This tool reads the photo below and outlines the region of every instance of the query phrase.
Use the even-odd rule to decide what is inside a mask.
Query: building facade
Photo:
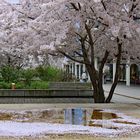
[[[120,66],[119,73],[119,82],[125,83],[128,87],[129,86],[132,84],[139,84],[140,86],[140,65],[133,63],[132,63],[129,61],[124,61],[123,63],[123,60]],[[66,71],[66,72],[70,74],[76,78],[79,82],[82,77],[82,73],[85,72],[87,73],[88,80],[86,81],[90,82],[90,78],[87,71],[86,72],[86,68],[84,64],[82,64],[68,60],[67,65],[66,63],[64,67]],[[116,69],[116,61],[114,60],[113,59],[112,63],[109,63],[105,65],[104,70],[104,75],[106,75],[106,80],[112,82],[114,80]],[[98,60],[96,57],[95,62],[95,67],[98,71]]]

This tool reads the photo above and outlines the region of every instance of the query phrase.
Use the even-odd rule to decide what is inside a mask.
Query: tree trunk
[[[96,92],[94,89],[94,102],[97,103],[105,103],[105,100],[104,91],[102,87],[98,87]]]
[[[109,95],[106,100],[106,103],[110,103],[111,100],[113,96],[113,94],[117,85],[119,77],[119,70],[121,59],[122,45],[122,43],[119,43],[119,39],[118,41],[118,52],[117,57],[116,68],[115,77],[112,85],[110,90]]]
[[[101,64],[99,68],[99,73],[95,68],[94,63],[89,66],[88,64],[86,67],[87,68],[90,78],[90,79],[94,89],[94,102],[97,103],[103,103],[105,102],[105,98],[103,86],[103,68],[106,62],[109,55],[109,53],[110,52],[106,51],[102,60],[101,59]]]
[[[97,103],[104,103],[105,102],[104,89],[103,91],[102,79],[98,78],[101,77],[98,75],[100,75],[97,71],[95,75],[95,72],[93,75],[93,71],[88,71],[89,73],[90,78],[94,91],[94,102]]]

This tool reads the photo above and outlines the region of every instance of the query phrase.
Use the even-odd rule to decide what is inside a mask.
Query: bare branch
[[[133,15],[134,10],[137,8],[138,4],[137,2],[136,4],[134,0],[132,3],[132,6],[129,13],[129,17],[133,17],[133,19],[137,18]]]
[[[101,4],[102,4],[105,11],[107,10],[106,6],[103,0],[101,0]]]
[[[103,18],[102,17],[98,17],[95,12],[93,8],[91,6],[90,8],[92,12],[93,12],[96,19],[93,20],[96,20],[103,25],[107,27],[109,26],[109,25],[103,22]]]
[[[59,50],[57,48],[57,51],[66,57],[73,61],[80,63],[89,65],[90,64],[83,61],[81,61],[71,56],[64,52],[65,51]]]
[[[79,7],[78,7],[74,4],[76,3],[70,3],[75,10],[78,11],[80,10]],[[79,4],[77,5],[79,6]]]
[[[83,57],[83,55],[76,51],[74,51],[74,53],[81,57]]]

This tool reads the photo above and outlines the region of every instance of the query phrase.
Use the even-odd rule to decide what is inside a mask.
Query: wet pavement
[[[3,104],[0,107],[0,121],[8,121],[21,122],[23,123],[28,122],[32,123],[35,122],[39,122],[63,124],[71,124],[85,126],[89,126],[91,127],[107,129],[111,131],[118,131],[123,130],[124,125],[126,130],[127,128],[129,131],[132,127],[134,128],[139,126],[138,122],[133,120],[131,117],[133,117],[140,121],[140,104],[85,104],[53,104],[25,104],[19,105],[13,104],[9,105]],[[84,139],[84,140],[88,139],[89,140],[93,138],[95,139],[93,140],[108,140],[112,138],[105,138],[93,136],[87,135],[80,136],[79,134],[62,134],[58,135],[54,134],[55,135],[47,135],[47,136],[32,138],[34,137],[20,137],[20,139],[38,139],[42,140],[49,139],[47,140],[54,139],[58,139],[56,140],[63,139],[61,140],[68,139],[74,139],[74,138],[78,140]],[[120,140],[130,140],[130,138],[133,140],[140,138],[138,134],[139,133],[132,135],[127,135],[123,137],[120,137]],[[8,140],[11,139],[17,139],[16,137],[14,138],[10,137],[8,138],[4,137],[0,137],[0,138]],[[114,140],[116,139],[117,140],[117,138],[113,138]],[[131,119],[128,118],[130,117]]]

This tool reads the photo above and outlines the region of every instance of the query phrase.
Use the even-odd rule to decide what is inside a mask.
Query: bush
[[[47,75],[48,81],[61,81],[62,79],[62,71],[60,69],[51,67],[48,67],[48,70]]]
[[[12,87],[12,83],[2,82],[0,82],[0,89],[11,89]],[[23,83],[17,82],[19,83],[15,83],[15,88],[18,89],[24,89],[25,87]]]
[[[15,85],[16,89],[47,89],[48,87],[48,83],[49,81],[53,82],[62,81],[67,81],[65,80],[70,79],[69,77],[67,78],[66,74],[60,69],[53,67],[43,67],[41,66],[35,69],[23,69],[19,70],[10,66],[5,66],[1,68],[0,75],[0,88],[3,89],[11,89],[12,86],[10,85],[13,83],[17,84]]]
[[[48,89],[48,82],[42,81],[32,81],[30,85],[31,86],[27,86],[27,89]]]
[[[47,67],[43,67],[41,66],[37,68],[36,69],[36,70],[40,79],[44,81],[62,81],[63,77],[63,73],[65,73],[63,71],[59,69],[54,67],[49,67],[51,66]]]
[[[40,66],[36,68],[36,71],[37,75],[41,80],[46,81],[47,81],[47,67],[44,67]]]
[[[25,84],[21,82],[17,82],[19,83],[15,83],[15,88],[18,89],[25,89]]]
[[[25,85],[31,86],[30,85],[32,80],[36,74],[34,69],[24,69],[26,70],[22,70],[22,77],[24,81]]]
[[[17,69],[11,66],[3,66],[0,71],[2,80],[9,83],[12,82],[17,82],[19,79],[20,75],[20,71]]]
[[[2,81],[4,82],[0,82],[0,89],[11,89],[11,83],[9,83]]]

